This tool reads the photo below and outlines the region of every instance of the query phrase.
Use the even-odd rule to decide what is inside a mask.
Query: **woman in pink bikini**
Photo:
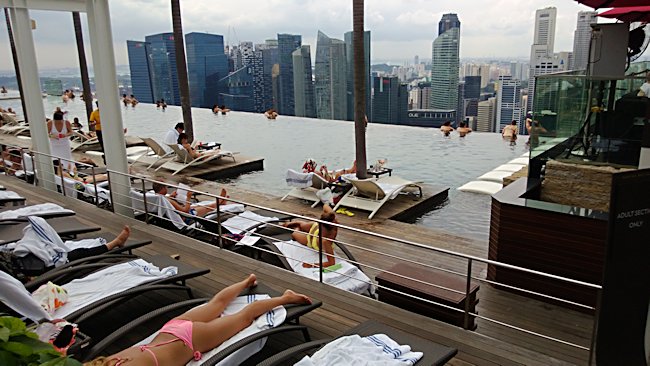
[[[311,303],[311,299],[305,295],[297,294],[288,289],[282,296],[265,300],[260,300],[250,304],[239,312],[230,316],[221,316],[225,308],[246,288],[254,287],[257,283],[255,274],[251,274],[244,280],[228,287],[218,293],[205,305],[190,310],[166,323],[152,342],[144,346],[132,347],[108,357],[100,357],[83,365],[86,366],[109,366],[132,365],[155,366],[181,366],[192,360],[199,360],[202,353],[214,349],[233,336],[250,325],[259,316],[280,305]]]

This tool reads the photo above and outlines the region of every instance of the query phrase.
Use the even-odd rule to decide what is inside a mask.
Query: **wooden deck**
[[[211,274],[189,282],[200,294],[209,295],[251,272],[257,273],[261,281],[278,290],[289,288],[306,293],[324,302],[322,308],[304,318],[303,323],[311,328],[316,338],[333,336],[367,319],[375,319],[439,343],[459,349],[459,355],[450,363],[454,365],[517,365],[544,365],[587,364],[588,352],[503,327],[487,320],[478,318],[478,331],[472,332],[409,312],[371,299],[339,290],[298,276],[273,266],[244,257],[168,231],[97,209],[93,206],[27,185],[19,180],[2,177],[0,183],[26,196],[31,204],[49,200],[77,211],[79,220],[102,224],[108,231],[118,232],[124,224],[132,225],[135,238],[149,238],[155,243],[141,250],[144,254],[180,254],[183,261],[196,266],[211,268]],[[495,289],[483,282],[478,293],[478,314],[588,347],[593,318],[588,315]],[[436,254],[429,250],[407,246],[396,242],[340,230],[338,239],[356,246],[351,248],[358,260],[371,266],[364,269],[370,278],[399,261],[391,256],[431,265],[466,273],[466,261]],[[346,225],[481,257],[487,259],[487,244],[437,231],[380,217],[370,221],[358,215],[354,217],[341,217],[340,221]],[[230,195],[248,202],[315,217],[319,211],[297,201],[286,201],[228,187]],[[486,267],[476,263],[473,268],[474,277],[485,279]],[[213,192],[219,187],[209,181],[196,188]]]

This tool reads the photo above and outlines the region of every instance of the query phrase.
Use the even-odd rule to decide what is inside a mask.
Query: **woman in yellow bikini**
[[[163,326],[158,334],[150,344],[129,348],[111,356],[98,358],[83,365],[88,366],[119,366],[123,365],[168,366],[181,366],[192,360],[201,360],[201,354],[215,348],[251,324],[259,316],[280,305],[311,303],[311,299],[306,296],[287,290],[282,296],[253,302],[239,312],[229,316],[221,316],[225,308],[246,288],[257,285],[255,274],[251,274],[244,280],[228,287],[218,293],[206,304],[188,311],[180,316],[173,319]]]
[[[292,239],[314,250],[319,250],[319,226],[317,222],[299,221],[294,221],[284,224],[285,227],[296,230],[292,234]],[[324,268],[332,266],[336,264],[333,249],[333,242],[336,238],[337,234],[337,227],[332,225],[322,224],[323,252],[326,253],[326,261],[322,263]],[[328,204],[323,206],[323,211],[320,218],[323,221],[334,223],[338,223],[334,212]],[[318,263],[303,263],[303,267],[308,268],[317,268],[321,265]]]

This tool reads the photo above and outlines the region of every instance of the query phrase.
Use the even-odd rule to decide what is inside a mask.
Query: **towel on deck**
[[[70,213],[74,211],[66,209],[58,205],[51,203],[44,203],[30,206],[26,206],[13,210],[2,212],[0,214],[0,219],[6,220],[7,219],[15,219],[20,217],[24,217],[32,215],[39,215],[47,213]]]
[[[13,191],[0,191],[0,199],[19,199],[24,198],[20,196],[20,195]]]
[[[229,231],[230,233],[235,234],[242,234],[246,232],[250,229],[262,223],[280,220],[276,217],[271,217],[259,215],[253,212],[249,211],[245,211],[240,214],[227,220],[222,223],[222,227]]]
[[[400,345],[389,337],[383,334],[376,334],[368,337],[361,337],[358,335],[353,335],[339,338],[329,343],[315,353],[311,356],[305,356],[302,360],[295,364],[295,366],[324,366],[347,365],[364,366],[368,365],[379,366],[412,366],[422,358],[423,352],[412,352],[410,346],[406,345]]]
[[[333,271],[327,271],[323,273],[323,282],[345,290],[357,293],[365,293],[371,289],[371,280],[358,268],[347,261],[336,257],[336,263],[341,265],[341,268]],[[319,263],[318,255],[319,253],[295,241],[287,241],[273,242],[282,253],[293,270],[300,275],[319,281],[319,268],[304,268],[302,263]],[[327,260],[325,253],[323,256],[323,263]]]
[[[312,186],[312,180],[314,173],[304,173],[298,172],[292,169],[288,169],[286,175],[286,181],[289,186],[300,188],[306,188]]]
[[[203,353],[201,360],[188,362],[186,366],[198,366],[231,345],[249,336],[270,328],[276,327],[284,323],[287,313],[285,307],[279,306],[259,317],[248,327],[244,329],[223,343],[218,347],[210,351]],[[266,338],[262,338],[238,350],[216,365],[222,366],[239,365],[258,352],[263,348],[266,342]],[[239,296],[226,307],[222,316],[232,315],[240,311],[247,305],[253,302],[271,298],[266,294],[256,294],[252,295]],[[148,344],[157,336],[159,332],[154,333],[134,346],[136,346]]]
[[[69,250],[56,231],[42,217],[30,216],[28,218],[29,224],[23,230],[23,238],[16,243],[13,254],[19,257],[24,257],[31,253],[43,261],[47,267],[53,266],[57,267],[67,263],[67,253]]]
[[[132,288],[141,284],[176,275],[178,271],[177,267],[172,266],[160,269],[157,266],[142,259],[132,261],[115,265],[90,274],[83,278],[74,280],[62,286],[67,292],[69,296],[68,302],[56,311],[53,317],[62,319],[76,311],[103,298]]]

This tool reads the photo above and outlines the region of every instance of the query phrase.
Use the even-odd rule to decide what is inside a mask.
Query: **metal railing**
[[[324,280],[323,255],[334,257],[336,261],[343,260],[363,270],[379,271],[420,284],[466,296],[462,309],[427,299],[375,283],[366,276],[368,295],[374,298],[374,287],[411,299],[457,313],[463,313],[463,324],[465,329],[470,329],[474,319],[480,319],[504,327],[588,352],[591,359],[595,339],[596,325],[594,321],[589,345],[582,345],[512,324],[505,321],[484,316],[472,311],[471,294],[473,281],[512,290],[585,310],[597,312],[598,305],[591,306],[534,291],[479,277],[475,272],[474,265],[488,265],[594,290],[597,298],[602,288],[598,285],[465,254],[429,245],[348,226],[258,205],[234,198],[204,192],[136,175],[107,170],[110,194],[111,208],[115,212],[115,205],[122,205],[114,197],[121,189],[112,189],[118,183],[110,177],[117,175],[128,177],[131,182],[130,191],[139,190],[142,196],[142,203],[135,200],[135,194],[129,197],[133,205],[129,208],[137,214],[144,214],[144,220],[148,223],[156,223],[172,228],[177,231],[204,235],[204,239],[221,249],[228,248],[233,249],[238,243],[238,238],[223,232],[229,228],[225,221],[234,215],[222,211],[221,199],[250,208],[272,212],[282,217],[314,223],[318,225],[318,236],[306,233],[306,237],[312,236],[318,243],[318,250],[299,245],[318,256],[318,280],[322,283],[328,283]],[[338,230],[351,232],[369,238],[384,240],[404,245],[408,248],[416,248],[425,252],[448,257],[465,262],[466,272],[453,270],[432,264],[395,255],[337,239],[323,238],[324,227],[334,227]],[[465,285],[463,291],[410,277],[356,259],[347,248],[351,248],[358,252],[384,256],[394,260],[464,277]],[[154,184],[160,184],[169,188],[182,189],[215,202],[208,207],[214,209],[210,217],[197,217],[167,204],[163,201],[168,199],[156,193],[151,193],[149,187]],[[280,220],[272,222],[250,219],[254,224],[238,233],[245,236],[256,235],[270,244],[277,240],[273,235],[264,235],[264,229],[289,230]],[[292,258],[262,244],[247,247],[259,256],[263,253],[281,257],[286,261],[302,262],[300,258]],[[340,249],[333,253],[324,253],[324,239],[330,241]],[[333,273],[351,280],[360,281],[354,274],[340,272],[339,269],[329,269]],[[208,226],[216,227],[216,230],[209,230]],[[50,155],[35,152],[32,154]],[[96,205],[99,199],[95,196]],[[63,195],[66,189],[61,189]]]

